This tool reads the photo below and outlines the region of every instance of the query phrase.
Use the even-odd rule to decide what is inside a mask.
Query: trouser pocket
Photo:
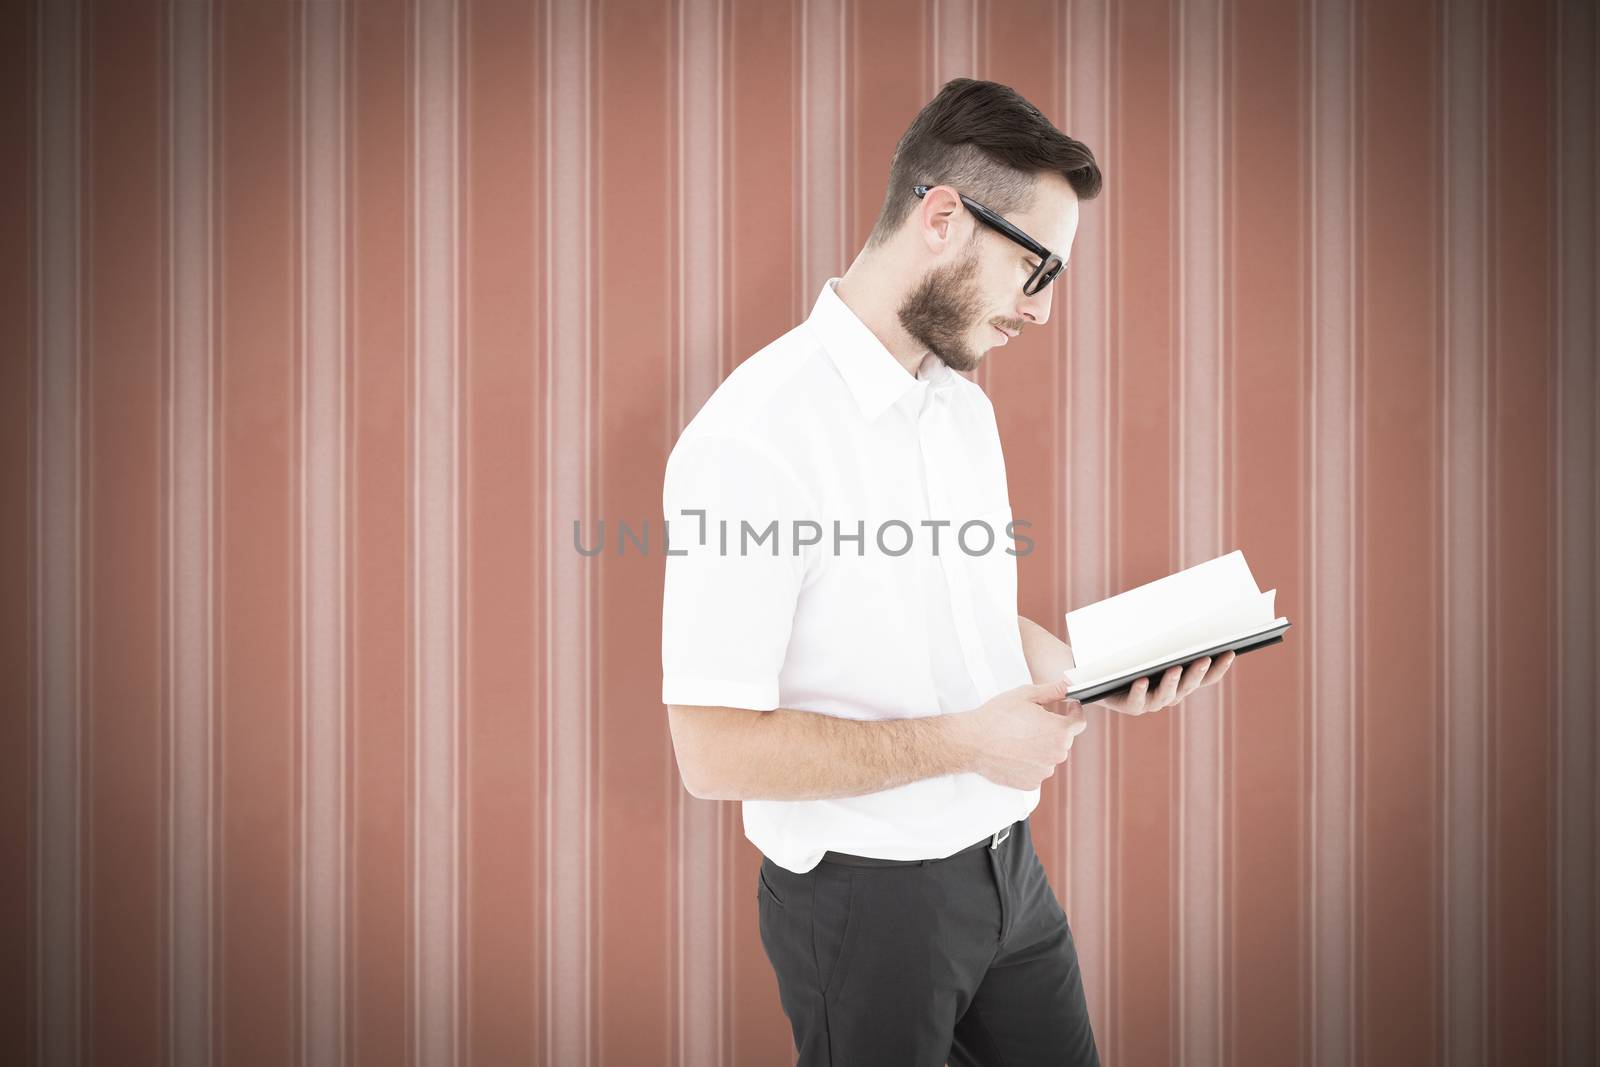
[[[858,885],[856,871],[847,867],[824,863],[816,867],[812,893],[811,927],[817,986],[825,999],[832,999],[843,985],[851,958],[860,939],[858,915],[863,887]]]
[[[784,906],[785,893],[774,886],[775,875],[769,875],[768,867],[772,862],[764,858],[758,868],[758,901],[764,893],[775,904],[780,907]]]

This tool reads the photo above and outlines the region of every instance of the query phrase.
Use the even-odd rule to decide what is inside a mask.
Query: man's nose
[[[1018,306],[1019,316],[1036,325],[1043,325],[1048,321],[1055,282],[1032,296],[1026,296]]]

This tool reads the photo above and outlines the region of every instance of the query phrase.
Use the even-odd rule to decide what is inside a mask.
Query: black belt
[[[971,845],[962,848],[949,856],[937,858],[902,860],[859,856],[831,851],[825,852],[821,862],[830,862],[849,866],[864,867],[882,867],[915,866],[944,859],[949,859],[987,846],[991,849],[998,849],[999,845],[1008,838],[1016,822]]]

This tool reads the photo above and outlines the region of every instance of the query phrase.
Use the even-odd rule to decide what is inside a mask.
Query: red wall
[[[871,229],[895,140],[944,80],[965,74],[1010,83],[1101,158],[1107,189],[1086,210],[1050,325],[988,357],[974,376],[995,400],[1015,507],[1038,546],[1019,566],[1023,613],[1061,633],[1063,611],[1239,547],[1294,626],[1283,646],[1240,660],[1225,683],[1162,715],[1092,723],[1033,815],[1036,841],[1076,931],[1102,1055],[1112,1064],[1593,1063],[1597,1056],[1597,745],[1596,18],[1582,0],[1022,1],[149,3],[40,2],[8,9],[0,66],[0,900],[0,1044],[44,1063],[780,1063],[793,1049],[756,929],[755,864],[735,805],[691,799],[678,782],[659,692],[661,470],[676,433],[730,368],[802,318]],[[651,553],[615,554],[618,522],[651,524]],[[608,522],[605,556],[573,550],[575,520]]]

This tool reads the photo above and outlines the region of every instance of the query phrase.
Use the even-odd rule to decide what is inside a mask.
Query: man
[[[956,78],[921,111],[895,149],[884,206],[870,239],[843,276],[827,280],[807,320],[738,365],[684,430],[667,463],[663,502],[670,529],[663,614],[663,690],[680,774],[693,796],[742,801],[745,835],[764,853],[757,886],[760,932],[802,1065],[1098,1064],[1071,931],[1031,843],[1028,815],[1086,721],[1082,706],[1064,698],[1070,647],[1017,612],[1015,543],[1028,541],[1011,512],[995,414],[982,389],[960,374],[1024,328],[1048,322],[1054,278],[1069,257],[1082,202],[1098,194],[1101,174],[1088,148],[1059,131],[1007,86]],[[1168,707],[1227,672],[1231,654],[1178,669],[1098,703],[1129,715]]]

